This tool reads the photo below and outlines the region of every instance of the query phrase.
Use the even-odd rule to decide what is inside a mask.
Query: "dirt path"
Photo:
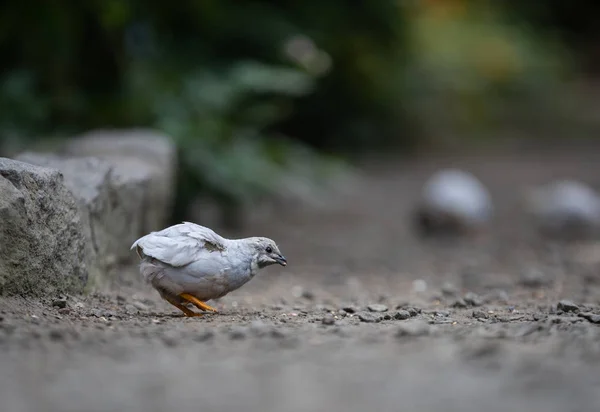
[[[362,411],[366,410],[439,411],[600,411],[600,245],[594,244],[561,245],[542,243],[532,232],[518,205],[524,188],[557,177],[579,178],[600,189],[600,146],[554,150],[439,157],[370,165],[359,188],[342,199],[333,199],[329,210],[286,207],[271,216],[256,216],[239,236],[259,234],[275,238],[290,261],[288,268],[269,268],[245,287],[217,302],[221,314],[183,320],[149,288],[134,284],[91,296],[34,302],[14,299],[0,300],[0,411],[154,411],[177,410],[228,411]],[[491,232],[479,240],[425,242],[415,237],[406,219],[423,182],[432,171],[441,166],[459,166],[475,173],[491,188],[498,214]]]

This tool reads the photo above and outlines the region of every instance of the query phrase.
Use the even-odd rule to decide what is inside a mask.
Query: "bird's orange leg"
[[[218,311],[214,308],[201,301],[195,297],[189,294],[185,293],[178,295],[182,298],[190,302],[191,303],[195,306],[202,310],[214,312]]]
[[[194,317],[203,316],[203,314],[201,313],[197,313],[187,308],[179,303],[168,297],[165,297],[165,300],[182,311],[185,315],[187,317]]]

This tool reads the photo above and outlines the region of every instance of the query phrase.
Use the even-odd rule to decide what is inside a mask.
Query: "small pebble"
[[[494,289],[494,290],[489,293],[487,293],[483,298],[484,303],[498,302],[506,304],[509,300],[509,296],[507,292],[505,290],[501,289]]]
[[[357,312],[358,312],[358,308],[357,308],[353,306],[346,306],[341,309],[347,313],[353,314]]]
[[[522,272],[520,278],[520,283],[524,286],[531,288],[537,288],[551,283],[551,281],[545,273],[538,269],[532,269]]]
[[[72,311],[70,310],[72,309],[65,307],[58,310],[58,312],[59,314],[64,315],[68,314]]]
[[[148,311],[149,309],[148,305],[140,301],[134,301],[133,304],[134,308],[138,309],[140,311]]]
[[[564,312],[575,312],[579,311],[579,306],[572,302],[573,301],[566,300],[562,300],[558,302],[557,308],[558,310],[562,310]]]
[[[91,315],[96,317],[99,318],[103,317],[103,311],[99,309],[94,309],[93,311],[92,309]]]
[[[388,309],[388,307],[382,304],[371,304],[367,307],[369,311],[374,312],[386,312]]]
[[[464,296],[464,300],[468,305],[475,306],[481,306],[483,303],[482,299],[476,294],[471,292],[469,292]]]
[[[483,311],[479,310],[475,310],[472,314],[472,317],[478,319],[487,319],[489,318],[488,314]]]
[[[587,320],[592,323],[596,324],[600,324],[600,315],[596,314],[586,313],[580,313],[579,316]]]
[[[65,299],[57,299],[52,302],[52,306],[61,309],[66,308],[67,304],[67,300]]]
[[[415,317],[416,316],[420,313],[421,313],[421,309],[416,308],[412,307],[410,307],[406,309],[409,313],[411,317]]]
[[[304,289],[302,286],[296,285],[298,286],[293,286],[291,290],[292,296],[294,296],[296,298],[300,298],[302,295],[304,291]]]
[[[322,324],[327,326],[334,325],[335,323],[335,318],[329,314],[322,319]]]
[[[368,323],[372,323],[379,322],[381,321],[381,317],[380,315],[376,315],[372,313],[368,312],[363,312],[358,314],[359,319],[363,322]]]
[[[417,293],[424,293],[427,289],[427,283],[422,279],[417,279],[413,281],[413,291]]]
[[[448,296],[454,296],[458,293],[458,289],[452,283],[448,282],[444,283],[441,289],[443,295]]]
[[[406,310],[400,310],[396,312],[394,316],[394,319],[399,320],[405,320],[410,318],[411,316],[410,312]]]
[[[126,312],[131,314],[136,313],[138,313],[138,309],[133,305],[131,304],[127,304],[125,307]]]

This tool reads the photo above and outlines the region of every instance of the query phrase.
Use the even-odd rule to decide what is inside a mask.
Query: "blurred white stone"
[[[528,210],[531,215],[538,230],[544,235],[565,238],[580,238],[598,235],[600,231],[600,197],[597,192],[588,186],[580,182],[569,180],[559,180],[534,189],[528,196]]]
[[[417,279],[413,281],[413,291],[417,293],[422,293],[426,292],[427,288],[427,284],[425,280],[421,279]]]
[[[434,174],[426,183],[423,189],[421,200],[417,210],[418,225],[421,230],[426,233],[442,232],[453,233],[476,231],[489,222],[493,213],[493,206],[490,194],[484,185],[470,173],[454,169],[445,169]]]
[[[292,287],[291,294],[296,298],[301,298],[304,292],[304,288],[300,286],[297,285],[297,286]]]

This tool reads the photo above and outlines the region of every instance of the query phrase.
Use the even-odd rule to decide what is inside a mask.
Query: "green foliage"
[[[11,61],[1,74],[0,105],[0,132],[4,142],[25,143],[23,139],[56,134],[66,135],[97,127],[150,126],[161,130],[175,138],[181,153],[180,188],[181,208],[199,191],[208,192],[234,205],[273,192],[302,195],[305,182],[317,185],[341,167],[339,162],[308,147],[357,150],[392,139],[393,133],[400,125],[397,106],[400,96],[389,88],[389,80],[399,69],[397,58],[401,49],[402,9],[391,2],[377,1],[359,5],[338,1],[324,3],[252,1],[242,2],[206,0],[173,4],[155,1],[98,0],[82,2],[65,0],[32,7],[20,1],[6,1],[0,11],[0,52]]]
[[[176,139],[181,155],[180,186],[181,208],[199,191],[209,192],[232,205],[274,192],[305,194],[303,182],[322,183],[341,165],[323,153],[352,154],[394,146],[407,147],[420,137],[414,129],[425,130],[429,135],[451,132],[459,134],[491,128],[507,108],[547,102],[563,76],[565,55],[554,43],[521,25],[505,21],[497,2],[456,0],[346,2],[339,0],[325,2],[249,0],[244,2],[206,0],[173,4],[154,0],[107,0],[39,2],[34,7],[22,1],[7,0],[0,7],[0,52],[7,62],[0,71],[0,137],[3,144],[17,145],[40,136],[67,135],[98,127],[146,126],[160,129]]]
[[[525,24],[519,23],[518,19],[506,20],[497,3],[489,1],[474,3],[463,0],[455,0],[450,2],[432,2],[412,9],[413,17],[408,28],[410,49],[410,59],[405,72],[405,98],[412,102],[411,112],[419,119],[418,123],[430,134],[476,135],[480,136],[501,125],[514,122],[521,118],[532,120],[536,114],[551,118],[563,108],[547,104],[552,102],[569,72],[567,54],[559,44],[548,37],[542,37]]]
[[[202,70],[184,75],[175,81],[168,81],[158,73],[145,67],[136,67],[129,75],[132,79],[127,95],[131,110],[140,110],[144,113],[151,113],[156,126],[175,138],[180,149],[183,170],[182,187],[194,188],[194,181],[197,186],[231,202],[250,201],[256,197],[278,191],[282,180],[289,172],[298,144],[288,139],[270,137],[264,130],[290,113],[290,99],[310,92],[314,86],[313,78],[298,70],[261,64],[256,62],[240,61],[220,73],[209,70]],[[311,151],[308,155],[310,163],[316,169],[329,161]],[[144,84],[163,85],[148,89]]]

